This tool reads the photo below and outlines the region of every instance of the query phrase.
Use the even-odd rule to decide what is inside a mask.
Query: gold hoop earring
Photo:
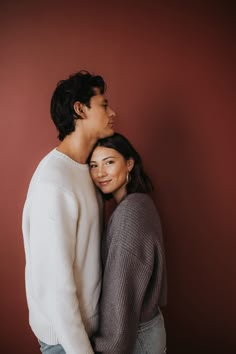
[[[131,178],[130,174],[131,173],[127,172],[126,179],[126,184],[128,184],[130,182]]]

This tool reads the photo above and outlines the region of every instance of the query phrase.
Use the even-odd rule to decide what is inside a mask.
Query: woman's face
[[[132,169],[134,165],[134,159],[125,160],[121,154],[115,150],[107,147],[98,146],[95,149],[91,157],[90,164],[90,173],[93,180],[97,187],[105,194],[112,194],[118,204],[126,193],[127,175]]]

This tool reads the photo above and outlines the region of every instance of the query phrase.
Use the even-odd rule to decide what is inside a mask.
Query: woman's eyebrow
[[[102,161],[104,161],[110,158],[116,158],[113,156],[109,156],[102,159]],[[90,160],[90,163],[96,163],[96,161],[94,160]]]
[[[116,158],[113,156],[110,156],[106,157],[102,159],[103,161],[108,159],[111,158]]]

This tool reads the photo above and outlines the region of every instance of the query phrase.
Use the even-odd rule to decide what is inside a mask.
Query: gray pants
[[[166,333],[165,329],[164,320],[162,313],[160,312],[155,318],[150,321],[141,324],[138,329],[138,335],[136,341],[135,349],[132,354],[166,354]],[[59,345],[48,345],[40,341],[39,340],[40,349],[43,354],[66,354],[62,346],[58,344]]]
[[[166,353],[166,333],[165,329],[164,320],[162,313],[160,312],[156,317],[151,320],[140,325],[138,331],[138,336],[137,336],[135,348],[132,354],[162,354]]]

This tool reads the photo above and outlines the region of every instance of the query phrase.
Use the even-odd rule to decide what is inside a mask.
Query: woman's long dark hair
[[[144,171],[141,158],[137,151],[134,148],[127,138],[122,135],[118,133],[114,133],[114,135],[98,140],[88,158],[87,162],[89,163],[91,159],[92,154],[96,147],[100,146],[110,148],[115,150],[119,152],[123,156],[125,160],[129,160],[131,157],[134,161],[134,166],[130,173],[129,181],[126,186],[127,195],[135,192],[142,193],[149,193],[153,190],[153,186],[151,181]],[[110,199],[113,195],[101,193],[105,199]]]

